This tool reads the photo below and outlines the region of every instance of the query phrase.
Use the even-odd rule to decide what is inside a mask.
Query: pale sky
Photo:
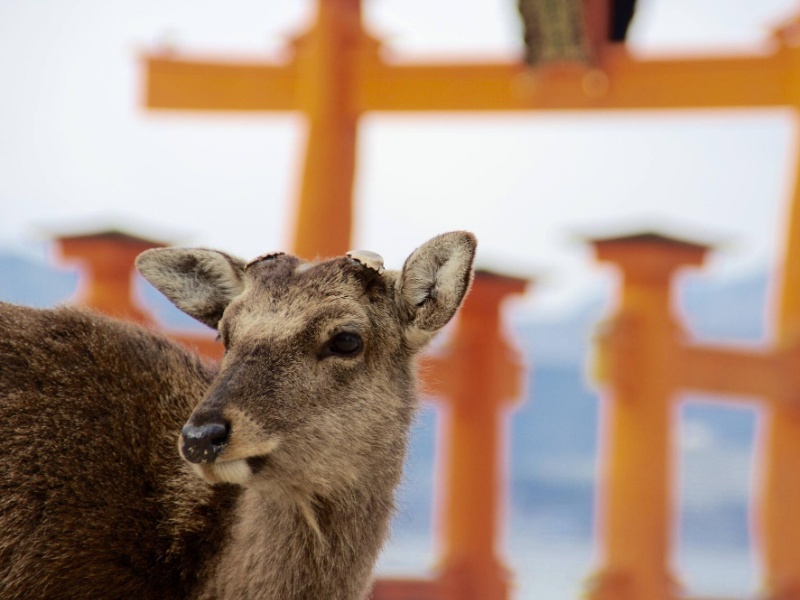
[[[187,53],[273,58],[286,40],[305,28],[313,5],[310,1],[83,0],[1,0],[0,13],[0,246],[30,250],[39,232],[118,226],[185,244],[217,247],[248,258],[286,245],[302,150],[303,122],[297,114],[252,115],[146,113],[140,106],[139,52],[166,42]],[[596,269],[584,247],[574,241],[574,234],[660,225],[698,237],[733,241],[713,259],[710,273],[736,275],[775,260],[783,236],[782,217],[792,184],[796,125],[789,111],[770,111],[417,115],[371,114],[362,121],[356,192],[355,246],[381,252],[389,267],[398,267],[412,248],[438,232],[459,228],[476,231],[482,264],[544,275],[544,283],[530,295],[528,305],[542,314],[577,304],[609,277]],[[403,59],[516,58],[522,45],[514,0],[364,0],[366,23]],[[761,51],[769,27],[799,8],[795,0],[641,0],[629,45],[640,54]]]

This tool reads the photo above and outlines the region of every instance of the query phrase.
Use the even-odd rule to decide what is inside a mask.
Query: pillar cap
[[[108,241],[135,246],[147,246],[148,248],[159,247],[166,247],[168,243],[133,234],[120,229],[113,228],[96,230],[86,232],[56,233],[51,237],[60,242],[97,242]]]
[[[661,247],[667,249],[680,249],[684,250],[705,252],[713,248],[714,244],[706,244],[684,238],[666,234],[655,230],[647,230],[637,233],[618,235],[605,237],[587,238],[589,242],[597,247],[602,246],[609,246],[615,244],[620,245],[624,244],[629,245],[656,247]]]
[[[120,266],[119,260],[132,265],[136,256],[147,249],[166,247],[166,243],[133,234],[117,228],[108,228],[89,231],[80,231],[50,235],[56,243],[56,253],[61,259],[72,260],[89,261],[98,269],[118,270]]]
[[[594,248],[598,261],[616,264],[625,272],[631,275],[637,274],[645,277],[668,278],[671,271],[684,266],[701,266],[708,252],[714,246],[696,241],[663,233],[657,230],[646,230],[636,233],[588,239]]]

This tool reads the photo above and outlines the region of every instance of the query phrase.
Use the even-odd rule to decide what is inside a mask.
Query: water
[[[586,579],[597,569],[592,540],[538,539],[524,530],[511,536],[504,557],[504,562],[514,572],[512,600],[580,600]],[[695,548],[684,548],[676,558],[682,568],[673,567],[673,572],[690,596],[701,597],[754,598],[758,589],[761,574],[756,562],[747,549]],[[430,577],[435,560],[429,537],[402,535],[390,541],[377,565],[378,576]]]
[[[533,375],[530,398],[510,415],[509,485],[505,526],[498,555],[514,574],[513,600],[574,600],[580,598],[586,579],[598,569],[594,538],[597,479],[597,455],[598,399],[578,368],[538,368]],[[673,574],[692,596],[754,597],[762,578],[758,562],[752,555],[748,520],[754,476],[752,460],[757,414],[751,407],[720,403],[716,399],[693,396],[675,404],[676,497],[675,546],[672,557]],[[430,576],[438,556],[432,540],[435,457],[436,410],[427,405],[414,430],[406,477],[400,491],[392,538],[378,564],[379,575],[423,577]]]

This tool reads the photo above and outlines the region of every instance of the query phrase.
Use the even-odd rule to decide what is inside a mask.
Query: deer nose
[[[225,423],[211,422],[197,426],[187,423],[182,429],[182,455],[190,462],[198,464],[214,462],[228,441],[230,427]]]

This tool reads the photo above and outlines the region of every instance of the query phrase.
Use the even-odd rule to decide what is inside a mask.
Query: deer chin
[[[227,483],[240,485],[244,485],[252,477],[253,473],[251,468],[246,459],[235,459],[237,460],[219,461],[213,463],[191,464],[191,466],[197,475],[208,482],[213,484],[220,483]]]

